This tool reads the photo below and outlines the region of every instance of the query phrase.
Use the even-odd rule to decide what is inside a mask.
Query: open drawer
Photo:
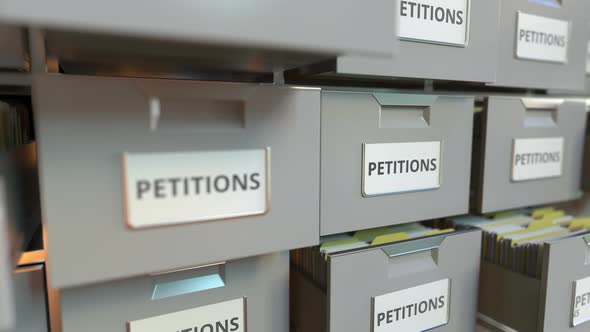
[[[288,306],[289,260],[288,251],[226,262],[189,269],[172,271],[75,288],[60,290],[61,315],[63,331],[94,331],[131,332],[184,331],[196,332],[223,331],[244,332],[248,331],[271,332],[288,332]]]
[[[292,266],[291,292],[292,324],[294,332],[336,332],[425,331],[472,332],[475,327],[481,232],[477,230],[463,230],[447,234],[327,254],[324,262],[326,271],[323,280],[316,280],[306,270],[296,265]],[[325,259],[318,256],[309,259]]]
[[[479,311],[484,315],[504,325],[521,332],[587,331],[590,323],[590,268],[589,264],[590,240],[590,235],[578,235],[566,239],[545,243],[542,265],[542,274],[540,279],[520,274],[486,261],[482,261],[481,272],[479,302]]]
[[[485,101],[484,110],[476,115],[477,124],[482,129],[477,131],[474,140],[474,186],[476,201],[474,206],[477,211],[484,213],[569,200],[578,197],[580,186],[586,123],[585,103],[577,101],[551,98],[524,98],[492,96]]]
[[[320,90],[244,84],[58,76],[39,76],[34,85],[41,191],[47,237],[52,287],[59,288],[129,277],[251,256],[316,244],[319,240],[319,122]]]

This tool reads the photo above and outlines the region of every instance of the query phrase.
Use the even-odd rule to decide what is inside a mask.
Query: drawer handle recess
[[[439,248],[446,236],[442,235],[443,236],[438,236],[420,239],[417,239],[405,242],[396,243],[388,245],[382,248],[383,252],[390,258],[392,258],[405,255]]]
[[[153,285],[153,289],[151,299],[155,300],[177,296],[223,287],[226,285],[225,278],[225,262],[179,270],[169,271],[151,275]]]
[[[525,108],[524,123],[524,128],[543,127],[554,127],[557,125],[558,117],[558,108],[564,103],[564,99],[542,98],[522,98],[522,102]]]

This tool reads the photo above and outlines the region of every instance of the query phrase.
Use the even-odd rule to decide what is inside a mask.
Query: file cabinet
[[[344,55],[331,62],[291,72],[296,75],[316,75],[320,77],[344,76],[388,80],[393,77],[406,78],[465,81],[474,82],[495,82],[497,57],[499,10],[500,0],[479,1],[463,0],[441,2],[433,1],[421,1],[422,7],[416,7],[416,1],[399,1],[398,15],[399,31],[399,53],[394,57],[370,57],[358,55]]]
[[[471,332],[475,329],[479,262],[479,252],[481,244],[481,232],[477,230],[465,230],[448,234],[328,254],[326,261],[327,271],[325,289],[317,285],[302,270],[292,269],[291,288],[292,332],[327,332],[331,331],[352,332],[386,331],[390,330],[409,331],[436,331]],[[403,307],[418,304],[416,314],[410,315]],[[430,300],[434,295],[441,303],[428,303],[426,308],[422,303]]]
[[[43,264],[38,264],[34,265],[18,267],[14,272],[14,307],[16,320],[15,329],[8,331],[15,332],[23,332],[38,331],[40,332],[49,331],[47,300],[47,292],[45,284],[45,269]]]
[[[229,261],[215,265],[154,275],[148,275],[60,291],[63,331],[83,331],[141,332],[166,330],[177,331],[188,329],[192,332],[213,331],[235,331],[288,332],[288,314],[289,258],[288,251],[261,256]]]
[[[586,42],[587,18],[584,1],[566,0],[561,1],[555,0],[544,1],[540,0],[502,0],[500,13],[499,48],[497,76],[494,85],[525,88],[573,90],[578,91],[584,90],[584,71],[586,60]]]
[[[493,96],[486,99],[483,112],[476,114],[476,121],[481,130],[474,130],[478,134],[474,139],[474,180],[476,198],[475,209],[483,213],[569,200],[576,198],[580,189],[586,119],[585,106],[583,102],[562,99],[524,98]]]
[[[552,242],[545,243],[541,280],[516,273],[494,264],[482,260],[479,299],[479,309],[481,313],[509,327],[521,332],[578,331],[587,331],[589,322],[587,291],[590,270],[587,264],[587,255],[590,238],[587,234]]]
[[[468,210],[473,98],[456,96],[418,95],[371,92],[333,91],[323,90],[322,95],[321,126],[321,235],[326,235],[460,214]]]
[[[0,25],[0,70],[26,70],[26,56],[27,52],[25,30],[17,27]]]
[[[49,75],[36,78],[33,89],[36,109],[41,191],[49,248],[50,269],[53,287],[62,288],[194,266],[312,245],[319,242],[319,192],[320,90],[316,89],[225,83],[53,76]],[[78,263],[92,256],[92,263],[79,270]]]
[[[169,61],[173,65],[197,62],[206,67],[217,67],[248,72],[271,72],[327,59],[338,55],[351,54],[393,56],[397,42],[396,17],[397,1],[377,0],[369,4],[351,0],[342,1],[332,0],[319,2],[311,0],[292,1],[286,0],[275,1],[251,0],[224,2],[213,0],[158,2],[147,6],[140,0],[113,1],[78,1],[74,7],[69,0],[54,1],[50,4],[29,0],[4,0],[1,5],[0,20],[17,24],[29,24],[47,29],[48,49],[62,59],[70,61],[125,63],[124,70],[127,74],[147,59]],[[188,75],[186,67],[181,67],[181,74]],[[364,28],[358,29],[359,25],[350,22],[360,22]]]

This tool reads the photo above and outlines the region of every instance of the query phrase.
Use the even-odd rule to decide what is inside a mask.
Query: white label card
[[[206,332],[215,331],[244,332],[246,331],[244,314],[246,302],[244,298],[229,301],[173,313],[148,318],[134,321],[128,322],[128,328],[129,332],[161,332],[165,331],[174,332]]]
[[[399,35],[401,39],[434,43],[464,46],[467,44],[468,34],[469,8],[470,0],[420,0],[419,2],[411,0],[401,0],[399,11]]]
[[[373,302],[373,327],[372,332],[425,331],[448,323],[450,310],[449,302],[450,292],[450,279],[442,280],[383,295],[374,297]]]
[[[516,32],[516,58],[523,59],[545,61],[561,63],[567,63],[568,59],[568,48],[570,25],[568,21],[561,20],[534,15],[518,12],[518,22]]]
[[[364,196],[372,196],[397,193],[433,189],[440,187],[441,149],[441,141],[433,142],[391,143],[369,144],[363,144],[362,192]]]
[[[215,151],[177,153],[143,154],[127,153],[123,155],[124,195],[126,199],[126,221],[131,228],[139,228],[177,224],[264,214],[268,209],[270,179],[268,175],[270,171],[270,149],[253,150]]]
[[[577,326],[583,323],[590,321],[590,277],[576,281],[575,280],[574,287],[575,289],[573,301],[572,326]]]
[[[513,143],[512,169],[511,176],[511,180],[516,182],[521,181],[557,177],[562,176],[564,139],[562,136],[555,138],[523,139],[515,139]]]

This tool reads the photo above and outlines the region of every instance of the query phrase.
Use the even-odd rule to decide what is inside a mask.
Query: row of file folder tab
[[[327,269],[326,262],[330,254],[365,248],[453,232],[458,229],[471,228],[478,228],[482,230],[482,259],[502,266],[515,272],[536,278],[541,278],[544,243],[587,233],[590,229],[590,218],[575,218],[564,211],[550,207],[535,209],[524,209],[481,216],[469,215],[452,218],[445,220],[397,225],[323,237],[319,246],[300,249],[292,251],[292,263],[310,277],[323,288],[326,284]]]
[[[575,218],[564,211],[548,207],[535,209],[525,209],[500,213],[484,216],[469,215],[450,219],[455,228],[474,227],[479,228],[483,231],[482,240],[482,259],[494,264],[500,265],[515,272],[536,278],[541,278],[544,246],[546,242],[556,241],[588,232],[590,228],[590,218]]]
[[[453,232],[456,229],[445,227],[445,223],[411,223],[409,224],[404,224],[358,231],[353,233],[346,233],[323,237],[320,242],[319,246],[304,248],[292,251],[291,258],[293,264],[316,282],[320,287],[325,288],[326,284],[327,270],[327,259],[329,254],[351,250],[360,250],[373,246],[396,243],[407,240],[415,239]]]

